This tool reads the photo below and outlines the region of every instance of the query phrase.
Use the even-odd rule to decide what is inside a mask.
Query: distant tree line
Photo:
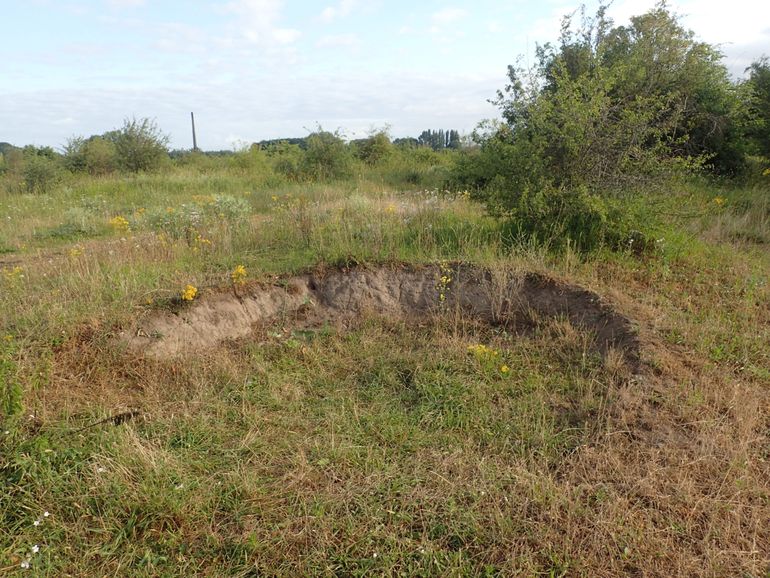
[[[459,149],[461,145],[460,133],[456,130],[445,130],[441,129],[437,131],[431,130],[424,130],[417,139],[418,145],[423,146],[430,146],[433,150],[454,149]]]
[[[430,171],[432,183],[438,183],[436,170],[427,171],[426,166],[446,165],[449,156],[437,154],[455,148],[459,142],[459,131],[423,131],[421,138],[404,138],[392,140],[386,129],[374,131],[367,137],[348,141],[338,132],[331,132],[319,127],[307,137],[263,140],[241,150],[197,151],[168,149],[169,137],[161,131],[152,119],[127,118],[120,128],[88,137],[76,136],[69,138],[60,153],[50,147],[27,146],[20,148],[7,143],[0,143],[0,175],[7,175],[2,184],[6,189],[38,193],[47,192],[69,175],[86,174],[98,177],[118,173],[136,173],[157,171],[172,165],[193,167],[199,170],[215,170],[229,167],[237,170],[273,173],[277,178],[295,181],[345,179],[362,167],[388,166],[400,175],[400,182],[419,186],[425,173]]]

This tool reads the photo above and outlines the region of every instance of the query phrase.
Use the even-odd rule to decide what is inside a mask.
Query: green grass
[[[3,454],[14,457],[4,472],[7,491],[0,500],[5,521],[3,543],[19,557],[34,543],[42,546],[33,563],[40,574],[115,572],[132,567],[142,574],[246,574],[251,567],[286,574],[393,572],[413,573],[505,571],[501,546],[523,528],[511,527],[498,511],[512,488],[523,485],[517,475],[538,473],[547,481],[562,457],[590,436],[612,380],[603,375],[598,359],[586,359],[582,342],[545,334],[525,341],[503,334],[453,334],[444,326],[420,330],[373,320],[349,334],[306,334],[231,351],[224,359],[189,359],[175,378],[175,393],[156,390],[150,395],[159,396],[144,419],[123,426],[101,425],[75,433],[81,424],[97,421],[99,414],[71,416],[65,423],[42,423],[31,437],[32,420],[25,418],[2,440]],[[499,363],[487,364],[468,353],[467,346],[480,339],[499,348]],[[169,372],[171,365],[154,368],[120,380],[123,386]],[[382,343],[400,343],[399,349],[383,350]],[[500,373],[503,361],[514,370]]]
[[[326,575],[457,576],[730,575],[762,576],[769,566],[770,468],[768,459],[770,255],[765,246],[766,188],[687,184],[649,200],[650,211],[660,212],[657,249],[640,257],[629,252],[549,253],[531,242],[516,240],[466,196],[408,185],[445,169],[418,164],[374,167],[340,183],[290,184],[244,166],[173,167],[163,174],[132,177],[72,178],[45,196],[0,192],[0,238],[0,376],[4,410],[0,425],[0,575]],[[251,279],[270,282],[313,266],[470,261],[498,271],[536,271],[593,289],[636,324],[641,334],[643,369],[634,377],[614,359],[595,356],[589,335],[560,320],[541,320],[522,334],[451,316],[430,323],[367,317],[346,331],[331,327],[300,331],[277,322],[249,339],[174,361],[149,360],[119,350],[112,339],[139,318],[174,302],[188,282],[206,293],[230,285],[230,272],[241,263]],[[120,425],[100,421],[132,408],[143,413]],[[467,347],[480,343],[499,351],[498,357],[475,356]],[[118,214],[129,222],[129,230],[109,223]],[[735,236],[742,223],[751,223],[751,235]]]

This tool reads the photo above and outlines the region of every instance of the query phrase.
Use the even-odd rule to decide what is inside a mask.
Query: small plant
[[[453,271],[446,261],[442,261],[439,265],[440,271],[440,275],[436,286],[438,293],[439,304],[443,306],[446,302],[448,294],[451,288],[450,285],[452,281],[452,277]]]
[[[196,297],[198,293],[198,289],[194,286],[188,283],[181,293],[181,298],[183,301],[192,302]]]
[[[214,195],[213,199],[205,205],[206,216],[213,217],[224,220],[231,224],[238,225],[242,224],[247,221],[251,212],[251,208],[247,200],[229,195]]]
[[[246,280],[247,276],[247,271],[243,265],[237,265],[231,273],[231,280],[235,286],[241,286],[245,285]]]
[[[114,217],[109,220],[109,225],[117,232],[131,232],[130,222],[124,217],[119,215]]]
[[[510,368],[505,362],[501,363],[499,351],[483,344],[475,344],[468,346],[467,351],[474,359],[484,373],[491,374],[498,373],[506,377],[510,372]]]
[[[470,354],[478,361],[486,361],[497,358],[499,355],[498,351],[483,344],[476,344],[474,345],[470,345],[467,349],[469,354]]]
[[[206,252],[204,251],[212,247],[212,241],[198,233],[194,238],[192,244],[192,249],[193,253]]]

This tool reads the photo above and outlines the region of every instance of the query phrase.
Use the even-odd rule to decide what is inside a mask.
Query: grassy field
[[[71,178],[44,195],[0,191],[0,413],[0,574],[48,576],[303,576],[770,576],[770,218],[768,184],[733,188],[706,183],[683,183],[650,200],[662,216],[655,252],[550,253],[514,238],[466,194],[416,186],[371,168],[339,183],[301,184],[260,178],[248,167],[215,167],[205,171],[181,165],[154,175]],[[193,307],[219,291],[238,290],[232,271],[242,264],[246,291],[306,270],[440,263],[468,262],[513,275],[532,271],[594,291],[634,324],[641,344],[641,369],[632,371],[615,357],[597,355],[591,334],[560,318],[536,320],[526,332],[491,326],[466,315],[441,314],[417,320],[367,315],[351,325],[299,329],[282,320],[256,329],[254,337],[168,359],[149,358],[121,347],[115,336],[162,310]],[[193,303],[179,300],[188,284],[198,289]],[[436,303],[440,306],[442,281],[437,278]]]

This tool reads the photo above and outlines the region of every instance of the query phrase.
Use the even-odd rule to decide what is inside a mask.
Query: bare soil
[[[120,339],[132,352],[156,358],[167,358],[212,347],[224,341],[249,337],[257,328],[278,322],[290,327],[300,328],[348,325],[365,316],[376,315],[424,322],[438,315],[459,314],[487,323],[523,330],[546,318],[565,318],[575,327],[593,334],[595,346],[603,356],[614,350],[620,353],[630,369],[637,370],[639,363],[639,340],[632,321],[616,311],[605,299],[586,289],[561,282],[538,273],[497,274],[475,266],[453,264],[448,266],[428,265],[419,267],[400,265],[319,270],[267,284],[258,284],[206,292],[193,303],[181,305],[174,310],[152,309],[132,328],[122,333]]]

